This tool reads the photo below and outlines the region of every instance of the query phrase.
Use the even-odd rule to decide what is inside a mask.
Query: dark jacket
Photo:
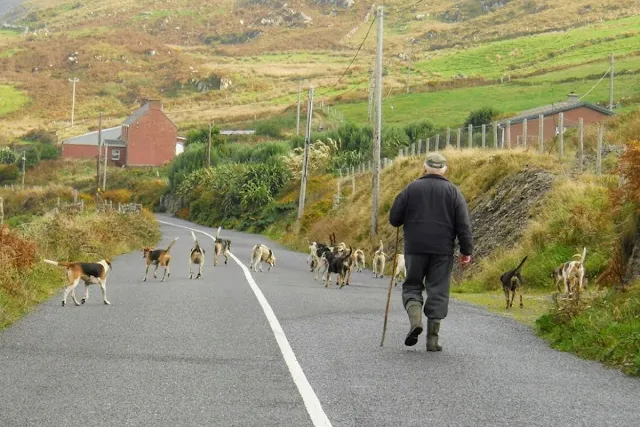
[[[473,240],[466,201],[457,187],[442,176],[430,174],[422,177],[409,184],[396,198],[390,211],[389,217],[391,225],[398,227],[404,224],[404,236],[405,254],[430,254],[453,255],[456,236],[459,240],[461,254],[471,255],[473,248]]]

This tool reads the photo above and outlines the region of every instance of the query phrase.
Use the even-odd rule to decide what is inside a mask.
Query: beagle
[[[142,247],[143,256],[146,260],[146,268],[143,282],[147,282],[147,276],[150,265],[155,265],[155,269],[152,277],[157,278],[156,272],[159,266],[164,267],[164,273],[161,281],[164,281],[165,277],[170,277],[170,271],[169,264],[171,259],[170,250],[171,248],[178,239],[176,236],[166,249],[154,249],[150,247]]]
[[[88,288],[90,284],[100,283],[104,304],[111,305],[107,299],[106,294],[106,281],[108,272],[111,270],[111,263],[108,259],[104,259],[96,263],[72,262],[60,262],[44,259],[43,262],[56,266],[63,266],[66,270],[68,284],[65,288],[62,301],[62,305],[64,308],[69,292],[76,306],[80,305],[75,296],[75,288],[81,280],[85,282],[85,294],[81,301],[83,305],[88,299]]]

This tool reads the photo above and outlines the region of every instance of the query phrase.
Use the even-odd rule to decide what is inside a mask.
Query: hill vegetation
[[[16,138],[36,127],[57,131],[58,139],[96,127],[97,112],[104,111],[107,127],[118,123],[146,97],[163,98],[167,111],[183,130],[213,119],[218,123],[242,125],[257,118],[281,114],[296,101],[297,77],[319,88],[316,100],[336,104],[366,99],[366,89],[375,46],[373,31],[352,66],[337,85],[337,78],[344,72],[372,22],[372,1],[323,1],[227,0],[122,1],[118,0],[30,0],[13,24],[17,27],[0,31],[0,85],[12,95],[1,97],[0,117],[7,121],[6,138]],[[637,88],[638,11],[634,1],[606,2],[594,5],[584,0],[560,3],[543,0],[488,2],[438,0],[427,5],[420,2],[409,4],[398,0],[385,3],[385,116],[394,122],[403,121],[392,115],[414,110],[442,125],[455,124],[471,110],[455,100],[479,104],[485,101],[506,114],[564,98],[571,89],[584,94],[608,69],[607,57],[614,51],[619,62],[619,87]],[[75,128],[69,129],[71,77],[78,77]],[[366,103],[343,106],[349,120],[365,123]],[[620,107],[637,104],[638,93],[615,92]],[[607,100],[604,84],[589,94],[586,100],[597,102]],[[413,93],[403,96],[409,82]]]

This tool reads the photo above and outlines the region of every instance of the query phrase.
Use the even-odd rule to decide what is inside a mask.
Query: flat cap
[[[430,153],[427,157],[426,161],[426,165],[433,168],[440,169],[446,166],[447,165],[447,161],[445,157],[439,153],[435,152],[436,153]]]

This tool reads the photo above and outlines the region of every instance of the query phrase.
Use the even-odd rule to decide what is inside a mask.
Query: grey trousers
[[[427,318],[436,319],[443,319],[447,316],[450,290],[450,282],[453,263],[453,255],[417,254],[405,254],[405,260],[407,271],[407,277],[403,284],[403,289],[402,296],[405,309],[409,301],[416,301],[424,306],[424,313]],[[426,286],[427,301],[423,305],[423,292]]]

